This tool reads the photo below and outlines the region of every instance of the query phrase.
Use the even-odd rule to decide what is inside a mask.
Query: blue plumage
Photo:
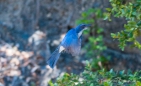
[[[47,61],[48,65],[52,68],[54,68],[55,64],[56,66],[57,61],[59,58],[62,51],[64,50],[69,53],[70,53],[74,56],[79,55],[79,54],[81,47],[81,36],[84,29],[85,31],[85,27],[89,26],[91,25],[85,24],[80,24],[80,25],[73,29],[69,30],[66,34],[64,38],[57,49],[55,50]]]
[[[58,59],[59,59],[60,53],[59,52],[59,48],[57,48],[52,54],[48,60],[47,62],[50,67],[53,68],[54,68],[55,64],[56,64]]]
[[[78,39],[77,34],[75,29],[71,29],[66,35],[63,40],[62,39],[61,45],[65,48],[66,52],[70,53],[74,56],[79,54],[81,46],[81,38],[79,38]],[[72,35],[72,33],[73,33],[73,34]]]

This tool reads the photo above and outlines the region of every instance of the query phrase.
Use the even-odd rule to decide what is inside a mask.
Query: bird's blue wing
[[[74,56],[79,55],[79,54],[81,47],[81,38],[78,38],[77,34],[74,29],[73,29],[69,31],[66,35],[61,43],[62,46],[65,47],[65,51],[66,51],[70,53]]]

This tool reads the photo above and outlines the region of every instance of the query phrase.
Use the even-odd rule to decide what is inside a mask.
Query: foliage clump
[[[109,11],[105,13],[105,20],[107,19],[111,20],[111,16],[113,16],[118,18],[122,17],[120,18],[125,18],[127,22],[127,24],[124,24],[124,27],[125,29],[121,31],[116,33],[115,35],[115,33],[111,33],[111,36],[116,39],[118,39],[120,43],[119,46],[123,51],[124,49],[124,48],[127,44],[131,43],[129,44],[133,47],[136,47],[140,49],[141,49],[141,44],[138,39],[140,36],[141,38],[141,0],[131,0],[130,2],[125,0],[110,0],[110,1],[112,8],[108,8],[105,10]]]
[[[129,70],[126,74],[124,71],[115,72],[112,68],[110,71],[106,71],[103,69],[93,72],[95,71],[92,71],[92,67],[90,63],[88,62],[87,61],[87,65],[84,72],[79,75],[65,73],[63,77],[58,78],[56,83],[54,85],[52,84],[53,85],[49,84],[52,86],[141,86],[141,71],[140,71],[133,73]],[[51,81],[50,83],[52,83]]]

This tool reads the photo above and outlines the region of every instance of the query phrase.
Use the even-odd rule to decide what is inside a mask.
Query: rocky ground
[[[59,76],[63,75],[65,72],[79,74],[84,70],[84,60],[83,56],[77,57],[73,57],[69,54],[65,54],[61,55],[56,68],[52,69],[46,66],[46,61],[57,45],[58,45],[65,34],[69,29],[75,26],[75,20],[79,18],[81,13],[89,8],[104,8],[110,6],[107,0],[63,0],[58,1],[52,0],[0,0],[0,58],[0,62],[1,60],[0,67],[0,86],[47,86],[48,81],[52,79],[53,81]],[[111,56],[110,68],[114,68],[116,70],[130,69],[134,71],[141,69],[141,59],[140,50],[134,49],[127,47],[123,53],[118,47],[118,43],[111,38],[110,35],[111,32],[116,32],[122,29],[123,25],[126,21],[123,19],[113,19],[113,22],[103,21],[98,21],[98,25],[104,28],[104,42],[108,49],[103,52],[104,57]]]

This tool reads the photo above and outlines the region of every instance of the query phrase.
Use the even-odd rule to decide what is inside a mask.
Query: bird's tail
[[[56,64],[60,56],[59,48],[57,48],[52,54],[48,60],[47,61],[48,65],[52,68],[54,68],[54,67]]]

